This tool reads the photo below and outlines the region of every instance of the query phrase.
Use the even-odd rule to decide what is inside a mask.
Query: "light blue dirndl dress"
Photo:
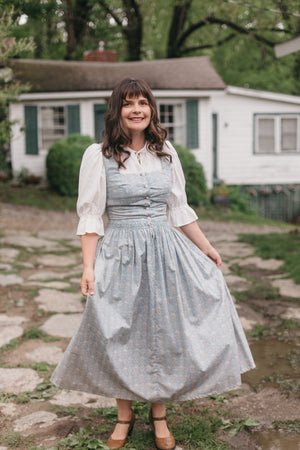
[[[227,391],[241,384],[240,374],[255,367],[245,335],[220,269],[182,233],[167,222],[166,210],[171,181],[169,161],[162,159],[162,170],[147,173],[142,177],[136,173],[120,174],[116,160],[103,158],[105,168],[107,187],[106,208],[109,220],[105,235],[98,242],[95,261],[95,294],[88,297],[81,323],[51,379],[54,384],[63,388],[88,392],[116,398],[140,401],[160,402],[189,400]]]

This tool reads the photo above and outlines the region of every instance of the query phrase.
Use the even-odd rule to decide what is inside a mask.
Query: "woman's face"
[[[137,97],[127,98],[123,101],[123,105],[121,111],[121,117],[123,125],[126,129],[129,135],[144,133],[144,130],[149,126],[151,118],[151,111],[148,100],[142,96]]]

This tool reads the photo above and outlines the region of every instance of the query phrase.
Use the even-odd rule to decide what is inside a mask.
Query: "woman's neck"
[[[141,150],[145,145],[145,141],[146,142],[144,134],[140,135],[133,135],[132,138],[131,142],[129,146],[132,150],[137,151]]]

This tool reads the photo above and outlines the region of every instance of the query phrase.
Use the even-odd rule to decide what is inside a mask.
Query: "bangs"
[[[150,98],[148,90],[139,80],[130,80],[130,81],[124,90],[122,94],[122,99],[124,100],[127,98],[138,98],[139,96],[143,96],[149,100]]]

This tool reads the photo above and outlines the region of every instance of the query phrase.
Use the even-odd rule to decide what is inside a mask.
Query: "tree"
[[[122,0],[123,9],[119,8],[115,9],[104,0],[99,0],[99,3],[107,13],[116,23],[119,27],[127,43],[127,59],[130,61],[141,60],[141,49],[143,33],[143,17],[141,13],[139,4],[137,0]]]
[[[1,171],[8,173],[9,167],[7,160],[8,146],[11,136],[11,129],[12,123],[9,118],[9,103],[17,100],[17,97],[23,92],[29,89],[29,86],[23,86],[13,80],[12,72],[10,68],[7,67],[7,62],[9,58],[19,56],[22,52],[27,51],[33,48],[33,45],[30,39],[25,38],[17,40],[10,35],[16,24],[14,17],[14,12],[11,8],[10,10],[2,12],[0,19],[0,165]]]

